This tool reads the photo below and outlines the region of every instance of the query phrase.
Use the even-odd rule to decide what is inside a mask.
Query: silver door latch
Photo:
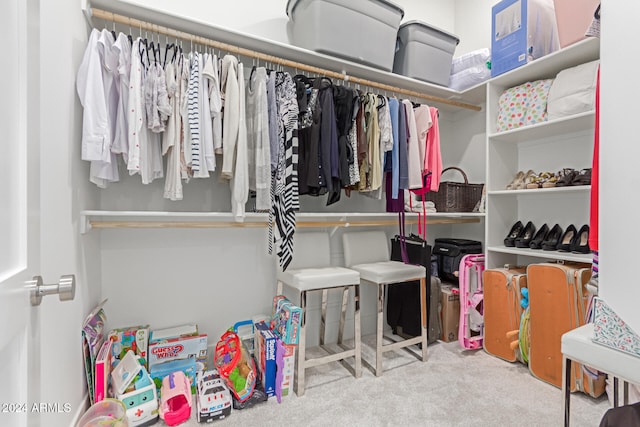
[[[58,294],[60,301],[66,301],[73,300],[75,295],[75,275],[64,275],[60,277],[58,284],[44,284],[41,276],[34,276],[33,279],[27,282],[27,287],[30,288],[30,299],[32,307],[40,305],[43,296],[47,295]]]

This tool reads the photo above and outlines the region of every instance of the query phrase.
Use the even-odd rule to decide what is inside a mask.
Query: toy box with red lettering
[[[173,360],[189,358],[194,359],[196,363],[196,369],[199,371],[207,369],[207,334],[201,334],[193,336],[186,336],[170,339],[165,339],[157,341],[153,340],[149,343],[148,356],[148,360],[150,368],[157,364]]]
[[[202,423],[224,418],[231,414],[232,400],[230,392],[216,370],[210,370],[198,373],[197,388],[197,396],[196,400],[197,406],[197,418],[198,422]]]

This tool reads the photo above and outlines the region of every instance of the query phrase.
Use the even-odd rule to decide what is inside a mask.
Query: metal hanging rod
[[[341,80],[373,88],[448,105],[475,111],[481,111],[481,107],[476,105],[439,97],[386,84],[325,69],[244,48],[234,45],[213,40],[185,32],[122,15],[96,8],[90,8],[91,16],[101,19],[156,33],[191,42],[199,45],[208,46],[234,54],[260,60]]]
[[[108,221],[92,220],[88,222],[90,229],[136,228],[248,228],[263,228],[267,226],[267,221],[253,222],[225,222],[203,221]],[[298,228],[317,228],[340,227],[363,227],[386,226],[394,226],[398,224],[397,220],[372,220],[368,221],[362,220],[340,221],[299,221],[296,226]],[[427,218],[427,224],[445,224],[476,223],[481,220],[478,218]],[[405,224],[418,224],[418,219],[407,219]]]

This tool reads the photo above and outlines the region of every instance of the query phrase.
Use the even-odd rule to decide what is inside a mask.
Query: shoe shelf
[[[545,188],[533,189],[511,190],[499,190],[489,191],[488,194],[494,196],[513,196],[518,195],[537,196],[541,194],[554,195],[552,194],[579,193],[590,193],[591,185],[581,185],[579,186],[571,186],[559,187]]]
[[[562,261],[567,261],[588,263],[592,263],[592,254],[578,254],[569,252],[537,250],[531,249],[500,246],[490,246],[486,248],[488,253],[492,252],[506,254],[516,255],[529,257]]]

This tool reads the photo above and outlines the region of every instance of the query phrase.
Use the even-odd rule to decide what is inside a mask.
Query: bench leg
[[[306,305],[307,291],[301,291],[300,296],[300,305],[302,313],[300,332],[296,362],[296,374],[294,382],[296,396],[300,397],[304,395],[305,387],[305,361],[306,356],[305,352],[306,340],[306,325],[307,309]]]
[[[625,379],[623,382],[623,403],[624,405],[628,405],[629,403],[629,384]]]
[[[377,319],[376,344],[376,360],[375,375],[378,376],[382,375],[383,367],[382,368],[383,354],[383,327],[384,305],[384,284],[378,284]]]
[[[328,290],[323,288],[322,292],[321,313],[320,331],[319,342],[321,346],[325,344],[326,324],[327,301],[328,297]]]
[[[355,377],[358,378],[362,376],[361,342],[361,325],[360,302],[360,285],[354,285],[354,337],[355,359]]]
[[[571,370],[571,360],[563,356],[562,378],[563,378],[562,388],[563,402],[564,422],[564,426],[569,427],[570,423],[570,404]]]
[[[343,292],[341,310],[338,337],[338,343],[339,345],[343,344],[343,339],[344,329],[346,318],[346,311],[348,303],[348,295],[349,287],[344,287]]]
[[[421,323],[421,336],[422,338],[421,342],[422,350],[422,361],[425,362],[427,358],[428,332],[427,328],[428,310],[426,300],[427,291],[426,284],[426,278],[422,277],[420,281],[420,289]]]

